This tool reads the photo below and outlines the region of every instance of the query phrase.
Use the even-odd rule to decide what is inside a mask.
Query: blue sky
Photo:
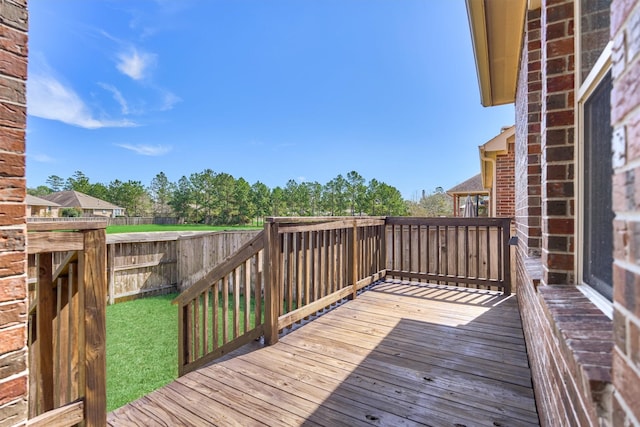
[[[448,188],[479,172],[478,147],[514,121],[513,106],[485,108],[481,107],[464,0],[34,0],[29,2],[30,19],[27,142],[27,186],[43,185],[50,174],[67,178],[79,169],[94,182],[138,180],[147,185],[161,171],[172,181],[209,168],[253,183],[259,180],[271,187],[284,186],[289,179],[324,182],[354,169],[367,179],[375,178],[398,188],[406,199],[414,199],[424,188],[428,193],[438,186]]]

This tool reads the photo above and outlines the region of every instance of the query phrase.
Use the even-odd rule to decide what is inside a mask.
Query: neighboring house
[[[30,195],[26,195],[25,202],[27,206],[27,217],[58,217],[60,205],[58,203],[38,197]]]
[[[467,197],[470,197],[474,205],[475,212],[475,216],[489,216],[488,208],[489,204],[489,191],[483,188],[481,176],[482,175],[478,174],[470,178],[446,191],[446,193],[453,198],[453,216],[463,216],[463,212]]]
[[[489,217],[508,217],[513,218],[515,214],[515,176],[514,171],[515,165],[514,161],[515,155],[515,126],[503,128],[498,135],[479,147],[479,153],[481,169],[481,186],[489,192]]]
[[[587,1],[559,0],[466,0],[483,106],[515,103],[515,198],[517,293],[526,339],[540,419],[543,426],[640,426],[640,416],[640,220],[640,175],[640,109],[640,0]]]
[[[61,208],[74,208],[81,209],[84,217],[114,217],[124,215],[125,209],[112,204],[103,200],[75,191],[70,190],[52,193],[43,197],[44,199],[58,203]]]

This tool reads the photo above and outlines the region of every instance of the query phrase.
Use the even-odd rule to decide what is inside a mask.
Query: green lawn
[[[107,347],[107,410],[111,411],[152,391],[168,383],[177,378],[177,306],[171,305],[171,300],[178,295],[171,294],[140,299],[108,306],[106,315]]]
[[[109,234],[121,233],[138,232],[174,231],[225,231],[248,230],[252,230],[261,229],[261,227],[249,226],[215,226],[199,224],[183,224],[169,225],[150,224],[146,225],[114,225],[106,227],[106,233]]]
[[[108,306],[106,314],[107,348],[107,410],[111,411],[177,379],[178,308],[170,303],[178,294],[170,294],[161,296],[149,297]],[[233,335],[232,297],[230,299],[228,325],[229,337]],[[240,331],[244,330],[244,298],[240,300]],[[255,312],[253,298],[250,303],[251,313]],[[249,329],[254,327],[254,319],[251,315]],[[219,295],[219,307],[222,307],[223,297]],[[222,325],[221,310],[217,321]],[[209,307],[210,319],[213,307]],[[222,345],[222,335],[218,342]]]

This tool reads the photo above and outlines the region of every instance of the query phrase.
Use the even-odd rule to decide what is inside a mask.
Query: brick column
[[[519,251],[529,257],[541,256],[541,236],[540,219],[541,215],[540,180],[541,173],[540,164],[540,123],[541,101],[541,70],[540,9],[528,11],[527,15],[525,40],[521,60],[517,91],[516,104],[515,181],[515,212]]]
[[[507,153],[498,155],[495,162],[496,172],[496,186],[495,193],[497,202],[495,216],[502,217],[508,217],[513,218],[515,214],[515,152],[513,136],[507,143]]]
[[[0,426],[25,424],[27,416],[27,319],[26,234],[26,208],[24,202],[26,192],[25,171],[26,84],[27,68],[27,11],[26,0],[2,0],[0,4],[0,86],[0,261]]]
[[[613,180],[613,207],[616,217],[614,224],[614,264],[613,271],[615,348],[613,354],[613,383],[616,390],[613,401],[613,425],[640,425],[640,407],[637,400],[640,395],[640,223],[640,118],[640,39],[638,35],[640,28],[640,2],[631,0],[613,0],[611,8],[611,37],[613,41],[612,62],[613,90],[611,95],[613,136],[612,142],[614,175]]]
[[[574,246],[574,151],[575,144],[574,131],[574,4],[573,0],[563,1],[544,2],[541,11],[542,71],[541,149],[542,157],[541,179],[542,201],[542,246],[543,282],[547,284],[567,284],[575,282],[574,263],[575,259]]]

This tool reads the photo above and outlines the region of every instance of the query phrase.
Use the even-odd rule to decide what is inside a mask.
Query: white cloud
[[[30,154],[30,158],[37,162],[42,163],[51,163],[55,162],[55,159],[45,154],[39,153],[31,155]]]
[[[162,95],[162,103],[160,109],[162,111],[167,111],[172,109],[175,104],[183,100],[176,95],[168,91],[164,91]]]
[[[146,77],[148,70],[156,61],[157,55],[144,52],[139,52],[136,48],[132,48],[127,52],[121,52],[118,56],[118,62],[116,66],[119,71],[135,80],[141,80]]]
[[[171,147],[169,146],[155,145],[157,146],[142,144],[135,145],[127,144],[115,144],[118,146],[134,152],[141,155],[150,156],[160,156],[166,154],[171,151]]]
[[[115,120],[101,119],[94,117],[91,111],[77,93],[71,88],[66,86],[51,75],[32,73],[27,82],[28,87],[27,94],[27,111],[29,115],[46,119],[59,121],[71,125],[89,129],[95,129],[107,127],[125,127],[136,126],[133,122],[126,120]]]
[[[98,83],[102,88],[112,93],[114,99],[120,106],[122,114],[126,115],[130,113],[130,109],[126,100],[120,91],[114,86],[102,83]]]

